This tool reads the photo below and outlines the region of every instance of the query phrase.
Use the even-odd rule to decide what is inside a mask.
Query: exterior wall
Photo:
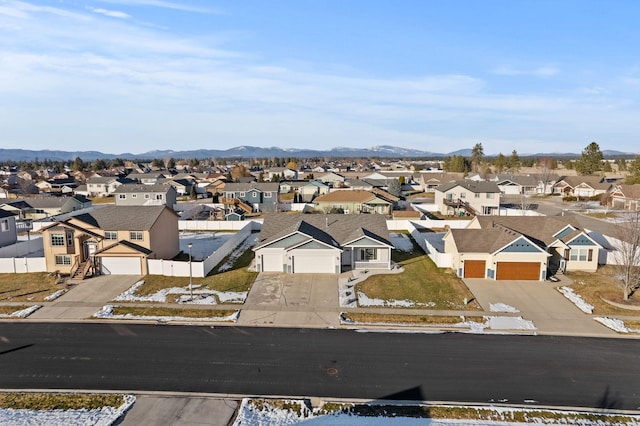
[[[9,216],[7,217],[0,217],[0,247],[1,247],[15,243],[17,240],[17,231],[15,217],[13,216]]]
[[[58,271],[64,274],[69,274],[74,264],[79,261],[79,255],[81,254],[82,242],[78,238],[74,238],[74,231],[68,228],[61,226],[56,226],[43,231],[43,245],[47,271]],[[50,243],[53,234],[61,234],[64,238],[64,245],[60,246],[54,246]],[[69,265],[57,265],[55,262],[57,256],[68,256],[69,260]]]
[[[525,252],[521,253],[508,253],[502,252],[496,254],[493,258],[491,263],[487,263],[487,269],[493,269],[495,278],[496,267],[498,262],[541,262],[541,267],[539,273],[540,280],[544,280],[546,277],[548,253],[529,253]]]
[[[176,204],[177,194],[174,188],[165,192],[135,192],[114,194],[115,205],[122,206],[132,206],[155,205],[166,205],[171,207]]]
[[[165,209],[159,217],[152,229],[147,232],[148,242],[147,248],[151,249],[155,254],[155,258],[171,259],[180,252],[179,243],[179,238],[178,219],[172,211]]]

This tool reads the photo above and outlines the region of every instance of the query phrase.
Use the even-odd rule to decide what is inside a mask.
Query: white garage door
[[[101,257],[101,273],[107,275],[111,274],[120,275],[142,275],[141,258],[137,257]]]
[[[262,253],[262,272],[283,272],[283,264],[282,255],[279,253]]]
[[[320,256],[316,255],[312,256],[306,256],[298,255],[293,257],[293,273],[336,273],[335,262],[336,264],[335,257],[332,253],[331,255],[326,255]]]

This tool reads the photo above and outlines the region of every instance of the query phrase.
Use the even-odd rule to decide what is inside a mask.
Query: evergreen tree
[[[496,170],[497,173],[502,173],[505,169],[507,164],[505,156],[501,153],[499,153],[494,162],[494,166]]]
[[[577,160],[575,167],[576,171],[581,175],[591,175],[602,170],[603,168],[603,155],[598,144],[596,142],[592,142],[582,152],[581,158]]]
[[[519,156],[516,150],[513,150],[509,159],[508,163],[508,167],[511,171],[516,172],[520,171],[521,165],[521,161]]]
[[[484,158],[484,152],[483,147],[481,143],[477,143],[472,149],[471,158],[471,162],[473,167],[473,171],[477,173],[480,169],[480,165],[481,165]]]
[[[627,184],[636,184],[640,183],[640,156],[638,156],[629,164],[627,168],[629,173],[626,181]]]

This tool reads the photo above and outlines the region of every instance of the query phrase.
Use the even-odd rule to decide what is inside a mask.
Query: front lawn
[[[238,311],[236,310],[222,310],[210,309],[184,308],[150,307],[140,307],[114,306],[112,313],[114,315],[129,315],[135,317],[173,317],[198,318],[219,318],[231,316]]]
[[[600,268],[595,273],[587,272],[567,272],[565,275],[575,282],[571,285],[567,286],[573,289],[575,293],[581,296],[585,301],[594,306],[593,314],[623,315],[640,316],[640,310],[625,309],[619,308],[603,301],[603,298],[618,304],[627,305],[631,307],[640,308],[640,291],[636,291],[625,303],[622,296],[622,291],[617,285],[617,274],[615,266],[608,265]]]
[[[39,273],[3,274],[0,274],[0,302],[37,302],[44,301],[46,297],[61,289],[67,288],[63,285],[56,284],[57,280],[57,276],[44,272]]]
[[[464,299],[472,300],[473,296],[463,282],[451,270],[438,268],[413,240],[413,250],[409,252],[393,250],[392,259],[404,268],[404,272],[397,274],[385,274],[373,275],[357,285],[356,290],[373,299],[392,300],[400,301],[407,300],[415,303],[417,307],[426,307],[433,309],[476,310],[481,308],[475,301],[464,306]]]
[[[360,324],[388,324],[411,325],[451,325],[458,324],[464,321],[484,322],[483,316],[467,316],[463,319],[459,316],[442,316],[399,314],[386,314],[368,313],[350,312],[348,313],[343,313],[342,317],[347,320]]]

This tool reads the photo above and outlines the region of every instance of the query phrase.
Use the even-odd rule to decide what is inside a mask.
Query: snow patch
[[[178,303],[191,304],[208,304],[213,305],[217,304],[216,296],[220,303],[244,303],[249,292],[222,292],[214,290],[204,289],[200,289],[201,285],[192,285],[192,291],[187,287],[174,287],[163,289],[147,296],[140,296],[134,295],[137,291],[144,283],[144,281],[139,281],[112,300],[119,302],[155,302],[166,303],[169,295],[179,295],[175,300]],[[194,296],[192,300],[191,296],[192,292]]]
[[[252,233],[239,245],[234,249],[223,264],[218,267],[218,271],[223,272],[231,269],[237,259],[247,250],[255,245],[257,241],[259,234]]]
[[[361,292],[357,292],[358,305],[362,307],[407,307],[411,308],[416,307],[426,307],[428,308],[436,306],[434,302],[422,303],[418,303],[408,300],[386,300],[368,297],[367,295]]]
[[[507,304],[501,303],[496,303],[494,304],[490,304],[490,311],[493,312],[516,313],[520,312],[518,309]]]
[[[172,321],[203,322],[211,321],[224,322],[237,322],[240,312],[237,311],[230,315],[222,317],[207,317],[199,318],[176,316],[140,316],[129,314],[113,314],[114,309],[114,305],[105,305],[102,309],[94,314],[92,317],[104,319],[118,319],[141,320],[146,320],[167,322]]]
[[[131,395],[125,395],[123,404],[118,407],[104,407],[97,409],[55,410],[38,410],[16,409],[0,409],[0,424],[5,425],[11,425],[34,426],[38,425],[65,426],[82,426],[86,425],[107,426],[115,424],[117,420],[127,412],[135,402],[135,396]]]
[[[65,289],[61,289],[44,298],[45,301],[52,301],[56,299],[66,293],[68,291]]]
[[[603,317],[595,317],[594,320],[613,330],[617,332],[624,333],[640,333],[640,329],[631,329],[626,326],[623,321],[615,318]]]
[[[564,286],[558,288],[558,292],[559,291],[577,307],[584,312],[590,314],[593,312],[594,306],[588,303],[579,295],[574,292],[571,288]]]
[[[17,311],[14,312],[10,314],[0,314],[0,318],[25,318],[27,317],[42,307],[41,305],[33,305],[33,306]],[[0,424],[2,424],[1,421]]]

